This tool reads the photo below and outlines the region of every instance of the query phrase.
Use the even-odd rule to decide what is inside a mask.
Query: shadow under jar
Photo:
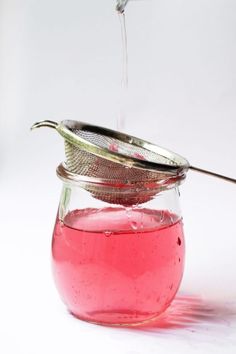
[[[93,178],[84,177],[70,173],[62,163],[57,170],[57,174],[63,182],[62,192],[53,235],[52,248],[52,266],[56,285],[62,299],[70,312],[80,319],[95,323],[107,325],[136,325],[154,319],[164,311],[170,304],[179,288],[183,273],[185,251],[182,219],[179,206],[179,192],[178,187],[183,177],[179,177],[159,182],[143,184],[139,187],[111,180],[107,181]],[[142,203],[119,205],[119,200],[132,200],[133,195],[140,196]],[[102,200],[104,195],[112,195],[113,205]]]

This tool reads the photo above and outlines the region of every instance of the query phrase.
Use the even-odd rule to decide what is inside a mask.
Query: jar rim
[[[157,180],[153,180],[131,181],[105,178],[91,177],[77,174],[68,170],[64,161],[56,168],[56,174],[63,182],[68,183],[80,185],[84,183],[94,185],[106,187],[110,187],[120,189],[134,188],[138,186],[142,185],[143,188],[152,189],[169,189],[174,188],[180,185],[184,181],[186,177],[185,173],[178,175],[172,176],[162,179]]]

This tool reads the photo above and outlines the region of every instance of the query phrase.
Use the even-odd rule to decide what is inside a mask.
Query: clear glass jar
[[[53,236],[52,249],[52,265],[56,285],[62,299],[71,313],[80,319],[95,323],[110,325],[133,325],[154,319],[164,311],[170,304],[179,288],[183,273],[185,251],[182,219],[179,206],[179,193],[178,186],[182,177],[145,185],[141,190],[135,189],[136,195],[140,193],[143,203],[124,206],[116,204],[110,204],[101,200],[101,194],[108,193],[119,198],[124,194],[129,197],[132,193],[133,186],[117,183],[117,181],[107,181],[84,177],[68,172],[62,163],[57,170],[57,174],[63,182],[62,192]]]

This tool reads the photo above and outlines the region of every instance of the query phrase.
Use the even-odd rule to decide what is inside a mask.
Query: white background
[[[192,163],[236,178],[235,150],[236,141],[236,2],[232,0],[133,0],[128,4],[126,13],[129,50],[129,89],[124,108],[120,102],[120,86],[122,67],[121,41],[119,21],[114,10],[115,0],[69,0],[65,1],[45,0],[0,0],[0,202],[1,231],[0,238],[0,353],[34,354],[44,352],[59,353],[146,354],[163,353],[236,353],[236,239],[235,214],[236,190],[235,185],[191,172],[181,190],[181,198],[187,246],[186,268],[181,290],[175,302],[158,324],[152,328],[138,330],[105,328],[78,321],[67,313],[55,290],[50,270],[50,242],[61,186],[55,175],[55,167],[64,159],[62,139],[53,132],[45,129],[30,133],[29,128],[36,121],[44,119],[61,120],[66,118],[80,120],[116,128],[120,109],[126,112],[125,131],[150,140],[186,156]]]

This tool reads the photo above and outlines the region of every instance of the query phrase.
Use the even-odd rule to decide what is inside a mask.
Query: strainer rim
[[[187,159],[176,153],[170,150],[140,138],[124,133],[100,126],[94,125],[80,121],[70,120],[62,120],[56,127],[57,131],[69,142],[83,150],[93,154],[101,158],[131,167],[155,172],[160,171],[164,172],[168,175],[176,176],[185,173],[189,168],[189,163]],[[72,127],[69,126],[73,124],[76,125],[72,128],[83,131],[87,131],[114,138],[124,143],[132,144],[143,149],[160,155],[172,161],[176,161],[176,164],[168,164],[155,162],[146,160],[142,160],[136,157],[127,156],[120,153],[111,151],[106,148],[99,147],[99,146],[90,142],[85,139],[80,137],[71,131]]]

